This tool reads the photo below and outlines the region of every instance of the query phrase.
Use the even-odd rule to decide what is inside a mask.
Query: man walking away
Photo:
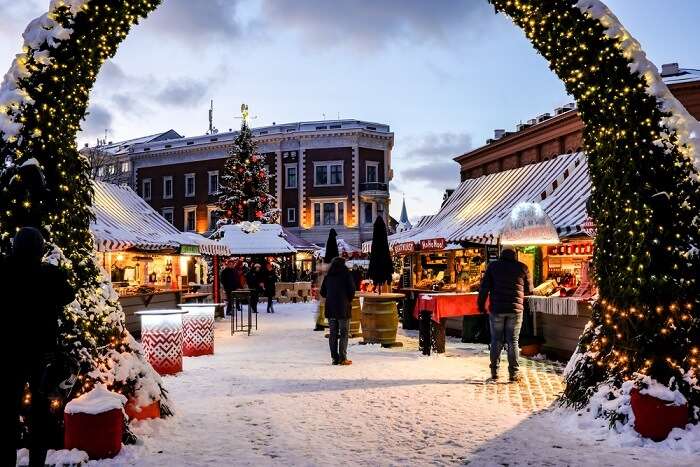
[[[273,299],[275,294],[275,285],[277,281],[276,273],[274,267],[272,263],[268,261],[265,265],[265,269],[262,271],[262,275],[264,284],[264,291],[267,298],[267,313],[274,313],[273,303]]]
[[[58,428],[51,414],[49,395],[58,389],[58,381],[53,381],[51,368],[58,362],[58,322],[62,315],[63,307],[74,300],[75,294],[65,274],[59,267],[42,262],[44,241],[41,233],[36,228],[25,227],[18,232],[14,239],[12,255],[0,258],[0,293],[6,302],[3,315],[7,338],[6,347],[12,350],[12,357],[7,359],[8,367],[4,373],[5,379],[0,388],[0,426],[5,438],[0,445],[0,466],[14,466],[16,461],[19,418],[25,384],[29,383],[31,395],[31,412],[28,421],[29,434],[30,466],[44,466],[48,447],[52,442],[52,432]]]
[[[519,345],[518,341],[523,318],[524,302],[524,296],[532,293],[532,284],[527,265],[517,261],[515,250],[507,247],[501,253],[499,260],[489,264],[481,283],[478,300],[479,312],[486,313],[486,299],[489,298],[490,304],[489,322],[491,335],[490,356],[491,379],[496,380],[498,376],[498,367],[501,353],[504,343],[504,333],[507,351],[510,381],[515,382],[520,380],[518,359],[519,355]]]
[[[261,265],[256,263],[248,272],[246,276],[247,283],[250,290],[250,306],[253,313],[258,313],[257,307],[258,305],[260,295],[264,290],[264,284],[262,280]]]
[[[327,274],[323,281],[320,291],[321,296],[325,298],[325,315],[328,319],[330,331],[329,342],[333,365],[351,365],[352,361],[347,359],[348,331],[352,302],[356,289],[350,272],[346,266],[343,258],[337,257],[332,260]]]

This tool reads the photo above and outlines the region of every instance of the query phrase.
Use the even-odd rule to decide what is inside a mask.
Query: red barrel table
[[[183,349],[183,317],[188,311],[171,310],[153,310],[136,312],[141,318],[141,341],[148,361],[160,375],[169,375],[176,374],[182,371]]]
[[[211,303],[190,303],[177,305],[181,310],[187,312],[183,317],[183,355],[187,357],[193,357],[205,355],[210,355],[214,353],[214,335],[215,309],[221,304]]]

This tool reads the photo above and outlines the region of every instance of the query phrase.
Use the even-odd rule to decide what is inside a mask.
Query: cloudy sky
[[[249,103],[256,125],[330,118],[354,118],[390,124],[395,135],[392,215],[398,216],[403,192],[411,217],[432,213],[439,207],[444,189],[458,185],[458,168],[451,157],[483,144],[495,128],[508,128],[569,101],[562,86],[516,28],[504,17],[495,15],[485,0],[164,0],[163,5],[131,33],[113,60],[104,66],[91,98],[91,112],[78,143],[93,142],[108,129],[108,139],[115,141],[173,129],[189,137],[206,132],[209,100],[215,100],[215,125],[223,131],[241,124],[236,118],[241,102]],[[608,0],[608,4],[639,40],[655,64],[678,61],[682,66],[700,68],[700,5],[697,0]],[[44,12],[49,0],[0,0],[0,57],[8,66],[21,44],[20,35],[29,20]]]

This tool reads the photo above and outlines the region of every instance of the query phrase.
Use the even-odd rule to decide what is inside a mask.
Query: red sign
[[[396,244],[393,247],[393,253],[396,254],[404,254],[411,253],[415,251],[415,243],[411,241],[412,242],[407,242]]]
[[[565,244],[557,246],[553,246],[549,248],[549,256],[568,255],[577,255],[582,256],[592,255],[594,249],[592,243],[582,243],[580,244]]]
[[[587,235],[591,237],[595,237],[597,232],[595,221],[589,216],[585,220],[581,226],[583,232]]]
[[[429,239],[420,241],[421,250],[425,251],[428,250],[443,250],[446,246],[446,240],[443,238],[437,238],[433,239]]]

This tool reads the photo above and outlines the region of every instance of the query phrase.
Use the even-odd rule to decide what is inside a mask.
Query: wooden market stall
[[[528,299],[535,315],[535,332],[545,339],[545,351],[557,356],[564,356],[572,352],[589,314],[589,301],[596,296],[588,274],[588,261],[592,253],[592,232],[584,232],[583,225],[587,218],[586,203],[591,189],[585,156],[581,154],[566,154],[544,162],[463,181],[436,215],[427,218],[412,229],[392,235],[389,239],[395,253],[403,258],[396,272],[402,272],[401,288],[414,288],[418,296],[425,289],[433,289],[432,293],[446,291],[462,293],[476,290],[486,265],[499,256],[501,231],[519,202],[537,203],[550,218],[561,240],[560,245],[545,247],[534,245],[519,249],[519,259],[528,264],[538,285],[550,280],[556,281],[556,291],[539,289],[540,296]],[[456,323],[448,320],[447,327],[457,327]],[[444,238],[444,247],[424,249],[425,246],[441,247]],[[462,310],[466,316],[472,310]]]
[[[203,237],[183,234],[158,213],[130,188],[96,181],[94,185],[95,196],[92,210],[96,218],[91,224],[91,230],[94,236],[98,257],[104,270],[109,274],[123,309],[129,331],[138,335],[140,331],[140,320],[135,313],[139,311],[174,308],[186,299],[192,288],[206,286],[207,266],[201,255],[216,255],[229,253],[227,248]]]

